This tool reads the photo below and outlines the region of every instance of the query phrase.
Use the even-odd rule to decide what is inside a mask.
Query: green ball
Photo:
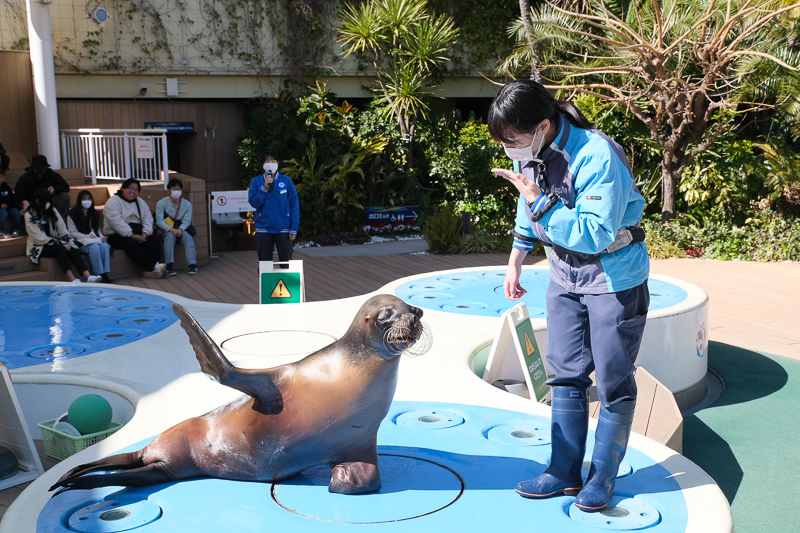
[[[87,394],[79,397],[73,401],[68,410],[67,421],[83,435],[95,433],[106,430],[110,425],[112,418],[112,408],[109,402],[104,398],[96,394]]]

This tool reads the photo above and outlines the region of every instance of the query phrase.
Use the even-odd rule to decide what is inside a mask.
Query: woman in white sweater
[[[157,279],[162,277],[165,269],[165,264],[159,262],[161,255],[161,244],[153,233],[153,217],[146,202],[138,197],[141,188],[138,180],[131,178],[124,181],[119,191],[107,201],[104,207],[104,227],[108,242],[113,248],[122,250],[143,269],[143,277]]]

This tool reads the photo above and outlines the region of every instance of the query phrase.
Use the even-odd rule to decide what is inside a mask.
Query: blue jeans
[[[174,251],[176,243],[179,242],[184,246],[186,260],[189,265],[197,265],[195,244],[191,235],[185,231],[182,232],[180,237],[176,237],[169,231],[161,234],[163,240],[164,262],[168,264],[175,262],[174,257]]]
[[[110,272],[110,252],[111,248],[108,243],[94,243],[80,247],[79,251],[89,256],[92,272],[95,275],[105,274]]]
[[[6,220],[10,215],[12,222],[13,226],[12,231],[21,231],[21,217],[19,209],[13,207],[9,207],[6,209],[0,209],[0,232],[2,232]]]

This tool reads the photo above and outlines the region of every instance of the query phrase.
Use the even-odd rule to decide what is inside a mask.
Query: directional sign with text
[[[393,225],[418,225],[419,213],[419,206],[397,206],[393,207],[365,207],[362,223],[364,225],[376,226]]]

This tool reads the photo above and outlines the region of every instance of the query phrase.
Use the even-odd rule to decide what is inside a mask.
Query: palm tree
[[[784,80],[786,71],[795,71],[800,63],[798,50],[790,47],[786,39],[776,39],[773,34],[800,6],[783,0],[589,0],[582,9],[562,7],[564,2],[546,1],[532,13],[532,32],[544,76],[555,82],[547,87],[591,95],[623,106],[646,125],[652,138],[662,146],[661,176],[662,182],[662,217],[667,220],[675,216],[678,185],[682,171],[702,152],[708,149],[731,124],[730,113],[720,113],[726,110],[738,113],[763,110],[782,103],[767,98],[753,99],[753,90],[745,90],[753,75],[769,67],[773,72],[772,80]],[[507,59],[506,68],[520,63],[526,50],[519,46],[515,57]],[[509,30],[523,34],[521,21]]]
[[[343,45],[345,57],[352,55],[371,66],[378,102],[386,114],[394,114],[407,148],[406,168],[410,170],[413,166],[412,150],[418,118],[426,116],[428,109],[425,99],[438,83],[438,71],[448,59],[445,54],[456,41],[458,33],[451,18],[445,15],[433,16],[427,11],[427,0],[370,0],[364,3],[348,4],[339,15],[341,26],[338,39]]]

